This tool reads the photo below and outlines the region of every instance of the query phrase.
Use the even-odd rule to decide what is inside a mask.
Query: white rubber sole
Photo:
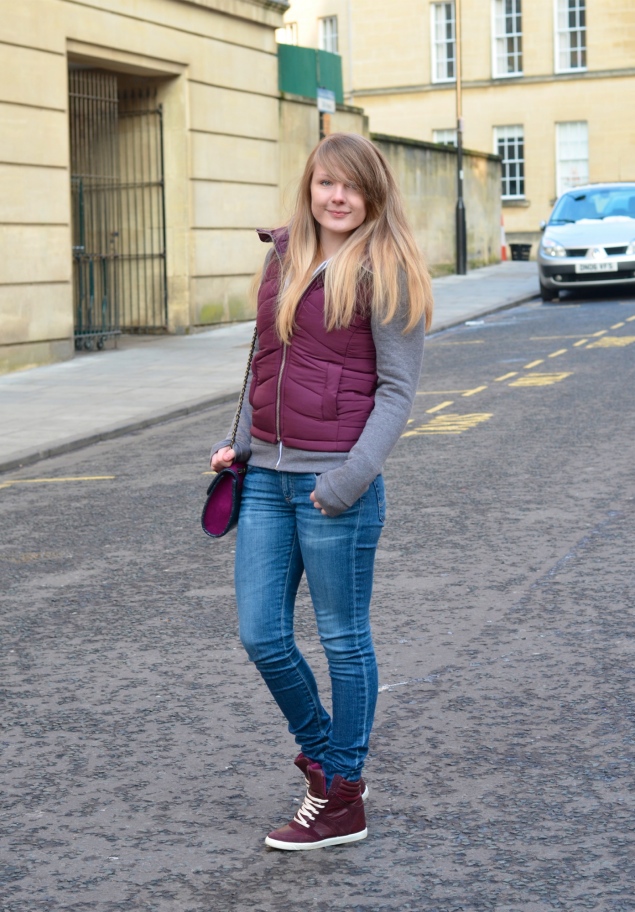
[[[296,843],[277,840],[267,836],[265,840],[265,845],[280,850],[295,851],[310,850],[328,846],[349,843],[361,840],[366,838],[368,832],[366,827],[363,831],[353,834],[325,839],[318,842],[310,843]]]

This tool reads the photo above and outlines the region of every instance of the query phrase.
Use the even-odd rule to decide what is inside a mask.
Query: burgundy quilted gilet
[[[349,327],[327,331],[324,324],[324,275],[321,271],[308,285],[297,308],[294,332],[289,345],[283,345],[276,334],[275,321],[280,272],[280,260],[289,239],[285,228],[273,232],[259,231],[261,240],[274,243],[275,251],[265,272],[258,294],[257,322],[259,349],[252,362],[253,377],[249,397],[253,410],[251,434],[262,440],[304,450],[348,452],[359,438],[373,408],[377,382],[376,353],[372,335],[370,316],[361,306]]]

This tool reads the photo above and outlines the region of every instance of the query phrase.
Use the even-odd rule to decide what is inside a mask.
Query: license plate
[[[575,271],[577,274],[584,273],[614,272],[618,271],[618,264],[614,262],[591,262],[587,263],[579,263],[575,265]]]

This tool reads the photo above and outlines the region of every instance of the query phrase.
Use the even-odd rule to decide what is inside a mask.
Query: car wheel
[[[547,303],[559,300],[560,295],[559,290],[549,288],[544,285],[540,282],[540,295],[543,302]]]

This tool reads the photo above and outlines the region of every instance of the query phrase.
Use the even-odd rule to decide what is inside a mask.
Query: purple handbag
[[[212,538],[218,538],[223,536],[237,525],[244,479],[246,471],[246,464],[242,462],[235,462],[228,467],[221,469],[212,480],[207,490],[207,497],[202,511],[201,520],[203,531]],[[255,329],[248,358],[247,367],[231,434],[230,447],[234,447],[241,412],[257,337],[257,329]]]
[[[201,517],[202,527],[206,534],[214,538],[222,537],[237,524],[246,465],[235,461],[231,466],[223,469],[214,477],[207,491],[207,496]]]

